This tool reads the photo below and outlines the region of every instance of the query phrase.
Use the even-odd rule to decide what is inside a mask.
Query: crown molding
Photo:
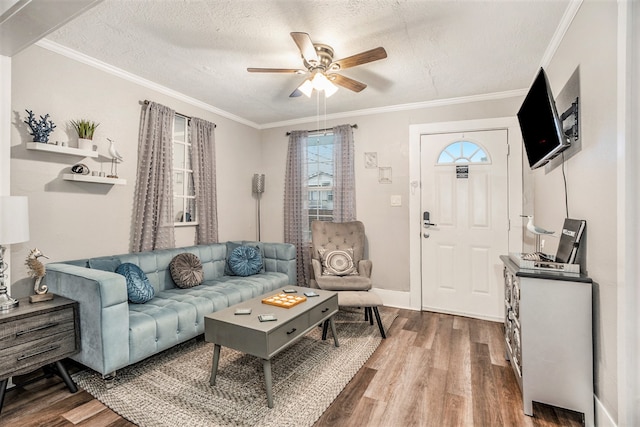
[[[329,120],[387,113],[438,107],[459,104],[478,102],[516,97],[522,97],[526,95],[527,89],[516,90],[469,96],[402,104],[343,112],[326,115],[326,120]],[[312,122],[316,122],[316,116],[310,116],[310,117],[270,123],[260,125],[259,129],[265,129],[290,126]]]
[[[136,75],[79,52],[59,44],[47,39],[42,39],[35,43],[38,46],[77,61],[93,67],[105,72],[166,95],[194,106],[256,129],[261,129],[258,124],[215,107],[179,92]]]
[[[548,67],[551,61],[575,17],[583,2],[583,0],[572,0],[568,4],[557,28],[542,58],[540,66],[544,68]],[[532,82],[535,78],[535,74],[536,76],[538,71],[537,69],[532,80]]]

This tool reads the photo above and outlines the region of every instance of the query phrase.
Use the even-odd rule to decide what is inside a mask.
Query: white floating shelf
[[[63,147],[63,146],[45,143],[31,142],[26,143],[28,150],[44,151],[49,152],[68,155],[72,155],[76,156],[98,158],[98,152],[90,150],[82,150],[77,148],[69,147]]]
[[[63,180],[73,181],[94,183],[116,185],[126,185],[126,179],[114,178],[102,177],[90,175],[70,174],[63,174]]]

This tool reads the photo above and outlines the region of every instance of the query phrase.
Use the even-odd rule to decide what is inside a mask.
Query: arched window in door
[[[487,164],[491,163],[489,156],[485,150],[477,144],[473,142],[465,140],[461,140],[452,143],[446,146],[438,156],[437,165],[464,164],[483,164],[481,163]]]

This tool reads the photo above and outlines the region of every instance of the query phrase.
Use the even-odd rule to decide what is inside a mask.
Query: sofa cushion
[[[127,288],[128,300],[133,303],[139,304],[143,304],[149,301],[153,298],[155,293],[153,288],[145,274],[137,265],[130,263],[123,263],[118,266],[115,272],[124,276],[126,280]]]
[[[181,288],[189,288],[201,284],[204,279],[203,267],[199,257],[191,253],[181,253],[173,258],[169,266],[171,275],[176,285]]]
[[[353,260],[353,249],[332,250],[328,251],[322,248],[318,248],[318,251],[321,257],[322,263],[322,275],[338,276],[357,275],[358,273],[357,268]]]
[[[239,246],[233,250],[228,260],[229,266],[234,275],[246,277],[259,273],[263,267],[262,257],[258,248],[250,246]]]
[[[101,257],[99,258],[93,258],[88,260],[88,267],[94,269],[106,271],[115,272],[117,268],[121,263],[120,259],[113,257]]]

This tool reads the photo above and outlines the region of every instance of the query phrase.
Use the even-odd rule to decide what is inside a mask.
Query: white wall
[[[576,68],[580,69],[580,94],[582,150],[567,161],[565,166],[567,179],[570,217],[587,220],[587,272],[594,282],[593,290],[595,393],[613,419],[617,419],[618,398],[617,393],[617,257],[616,231],[617,227],[616,198],[617,159],[616,98],[616,60],[617,6],[615,2],[586,1],[582,5],[555,55],[546,69],[554,94],[558,94]],[[536,222],[543,226],[561,225],[565,217],[563,181],[561,168],[559,167],[546,174],[543,167],[534,172],[534,202]],[[548,239],[549,243],[557,244],[557,240]],[[554,254],[555,246],[548,250]]]
[[[11,194],[29,196],[31,241],[14,247],[11,268],[14,278],[26,278],[24,262],[30,248],[39,247],[52,261],[129,252],[130,248],[132,206],[136,177],[138,134],[142,100],[147,99],[166,105],[183,114],[200,117],[216,123],[216,142],[219,240],[255,238],[255,220],[254,203],[251,192],[251,176],[260,165],[261,156],[259,131],[178,100],[37,46],[32,46],[12,58]],[[57,126],[50,136],[50,141],[70,141],[70,146],[76,146],[76,135],[67,127],[71,119],[86,118],[100,123],[94,139],[100,153],[107,154],[107,137],[114,140],[125,161],[118,166],[118,176],[127,180],[126,187],[63,181],[61,177],[74,163],[83,162],[93,170],[110,171],[110,161],[103,156],[96,159],[67,156],[26,150],[26,142],[32,141],[25,123],[26,109],[33,110],[36,117],[48,113]],[[177,230],[175,243],[179,246],[194,244],[193,226]],[[22,279],[13,285],[13,296],[26,296],[31,290],[31,280]]]
[[[355,146],[356,202],[357,218],[365,224],[369,257],[373,262],[373,287],[391,291],[409,293],[409,196],[410,192],[409,177],[409,126],[415,124],[432,123],[511,116],[515,114],[521,102],[521,97],[460,104],[378,114],[360,115],[327,121],[326,127],[342,124],[357,124],[359,129],[354,129]],[[287,131],[297,129],[314,129],[318,126],[315,121],[307,124],[262,130],[264,171],[267,177],[267,187],[262,200],[264,224],[262,234],[264,240],[282,240],[284,231],[283,217],[284,179],[288,137],[284,136]],[[377,152],[378,165],[392,167],[392,184],[378,184],[378,170],[364,168],[364,152]],[[390,207],[390,195],[401,195],[402,207]],[[328,112],[332,102],[328,99]]]

